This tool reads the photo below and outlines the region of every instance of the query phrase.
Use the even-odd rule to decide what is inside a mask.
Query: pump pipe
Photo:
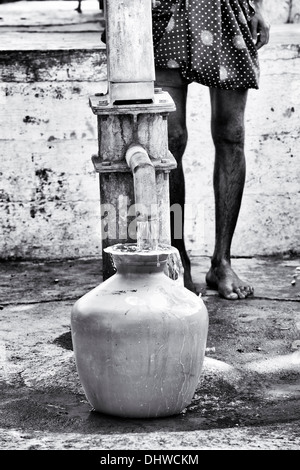
[[[139,144],[131,144],[127,150],[125,155],[126,161],[132,172],[133,176],[136,214],[137,228],[137,245],[139,249],[157,249],[158,237],[158,210],[156,186],[156,181],[155,168],[146,150]]]

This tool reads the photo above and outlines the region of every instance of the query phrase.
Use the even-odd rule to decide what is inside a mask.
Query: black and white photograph
[[[291,451],[300,449],[300,0],[0,0],[0,451],[13,451],[10,463],[23,451],[24,461],[60,464],[62,456],[92,468],[115,465],[137,468],[149,465],[201,465],[201,451]]]

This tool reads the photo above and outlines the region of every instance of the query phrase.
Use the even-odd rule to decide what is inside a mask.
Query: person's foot
[[[228,262],[224,262],[217,266],[212,266],[206,275],[206,280],[207,286],[213,289],[218,290],[220,296],[224,298],[229,300],[244,299],[254,294],[254,288],[250,285],[242,281],[236,274],[233,270]]]

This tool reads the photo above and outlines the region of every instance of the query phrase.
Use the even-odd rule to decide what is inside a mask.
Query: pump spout
[[[155,168],[146,150],[140,144],[132,144],[127,150],[125,158],[128,165],[132,171],[133,175],[136,214],[137,230],[137,248],[140,250],[156,250],[158,245],[158,209],[156,183]]]

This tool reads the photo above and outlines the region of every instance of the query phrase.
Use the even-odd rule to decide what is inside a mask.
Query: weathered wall
[[[97,152],[97,138],[96,119],[89,108],[88,97],[101,90],[106,78],[105,49],[98,46],[98,33],[70,34],[47,33],[23,34],[10,32],[2,36],[0,56],[0,130],[0,218],[0,258],[66,258],[101,255],[101,241],[99,235],[99,194],[98,179],[90,159],[91,155]],[[233,246],[233,254],[240,256],[276,253],[291,250],[300,251],[299,226],[299,112],[300,108],[299,65],[299,35],[293,24],[287,30],[280,28],[276,30],[271,44],[260,52],[262,73],[260,91],[250,91],[247,115],[247,179],[243,204]],[[188,248],[199,254],[211,254],[213,246],[214,218],[212,183],[213,151],[209,129],[209,101],[207,88],[192,84],[189,96],[189,143],[185,158],[188,209],[186,232]]]
[[[1,213],[3,234],[1,238],[1,255],[5,257],[15,256],[24,257],[66,257],[96,255],[100,241],[97,235],[97,223],[99,215],[99,193],[97,177],[90,159],[91,155],[97,152],[97,141],[96,118],[91,112],[88,102],[89,96],[99,91],[98,79],[106,77],[105,68],[98,64],[105,61],[105,57],[97,52],[54,52],[44,53],[32,52],[17,54],[9,54],[9,63],[4,67],[6,76],[2,77],[1,89],[2,103],[6,105],[1,107],[1,180]],[[82,79],[88,75],[88,80]],[[87,74],[87,70],[94,72]]]
[[[299,22],[300,18],[300,4],[299,0],[263,0],[263,4],[265,9],[265,11],[272,24],[293,23]]]

